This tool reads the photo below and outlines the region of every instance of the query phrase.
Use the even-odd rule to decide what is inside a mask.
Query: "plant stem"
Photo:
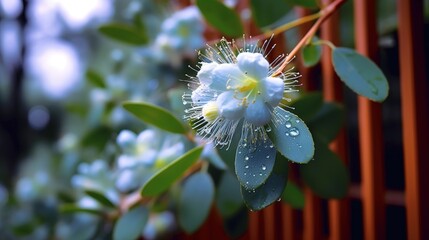
[[[267,32],[263,34],[264,38],[268,38],[272,36],[270,35],[277,35],[290,29],[305,23],[318,19],[321,15],[321,11],[317,12],[317,13],[303,17],[299,19],[289,22],[271,31]]]
[[[297,53],[305,44],[316,32],[323,22],[329,18],[345,1],[346,0],[338,0],[333,2],[320,11],[321,16],[307,33],[300,41],[295,47],[286,57],[282,64],[271,76],[273,77],[278,75],[282,73],[287,64],[292,60]]]

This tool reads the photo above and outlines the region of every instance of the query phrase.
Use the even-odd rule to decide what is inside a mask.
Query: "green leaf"
[[[274,113],[279,120],[276,124],[272,126],[272,130],[269,134],[277,149],[281,154],[291,161],[299,163],[306,163],[310,161],[313,157],[314,153],[314,145],[313,138],[308,128],[303,121],[297,116],[279,107],[274,109]]]
[[[276,22],[286,15],[292,8],[292,4],[286,1],[272,0],[251,0],[250,5],[252,13],[253,18],[255,22],[260,28],[265,27]]]
[[[316,8],[318,7],[317,0],[285,0],[283,1],[291,2],[295,5],[296,5],[308,8]]]
[[[322,46],[320,45],[316,45],[312,43],[318,41],[319,39],[315,36],[309,44],[304,46],[302,49],[301,54],[303,61],[304,66],[309,67],[311,67],[315,65],[320,61],[322,53]]]
[[[148,220],[149,212],[146,208],[142,206],[137,207],[133,208],[119,218],[115,224],[113,231],[113,240],[134,240],[138,238],[142,233],[145,226]]]
[[[210,211],[213,202],[214,194],[214,184],[212,179],[209,174],[201,172],[193,175],[188,178],[185,182],[182,189],[178,203],[178,220],[181,227],[188,233],[192,233],[196,231],[203,223],[207,217]]]
[[[122,104],[124,108],[131,113],[141,120],[147,123],[155,126],[159,128],[173,133],[177,133],[182,134],[186,132],[186,130],[180,121],[169,112],[166,110],[157,106],[152,105],[148,103],[140,102],[126,102]]]
[[[287,185],[283,193],[282,194],[282,200],[286,203],[288,203],[292,208],[299,209],[303,209],[304,207],[305,201],[305,197],[302,191],[301,191],[297,185],[290,181],[288,181]]]
[[[104,35],[112,39],[122,43],[133,45],[143,45],[147,43],[148,43],[148,37],[147,37],[145,32],[135,27],[126,25],[121,23],[109,23],[99,27],[99,31]]]
[[[332,59],[335,71],[343,82],[351,89],[358,94],[366,97],[374,101],[381,102],[387,98],[389,89],[387,80],[383,73],[377,66],[377,65],[368,58],[358,53],[352,49],[346,48],[341,48],[337,47],[332,52]]]
[[[275,160],[275,166],[273,172],[264,184],[257,188],[253,190],[247,190],[242,187],[241,192],[246,205],[249,209],[254,210],[260,210],[268,206],[281,198],[281,196],[285,188],[287,183],[288,169],[288,162],[284,157],[279,154]]]
[[[343,107],[339,104],[330,102],[331,103],[324,103],[322,107],[311,120],[307,122],[312,134],[319,139],[325,142],[325,143],[329,143],[336,138],[338,134],[344,123],[345,115]]]
[[[248,139],[247,136],[242,136],[239,144],[236,150],[235,165],[235,171],[241,186],[247,189],[252,190],[258,187],[264,183],[270,175],[273,169],[275,161],[276,154],[276,150],[270,139],[268,137],[266,140],[262,139],[257,139],[254,143],[252,139]]]
[[[112,131],[109,127],[105,126],[100,126],[91,130],[84,135],[80,142],[81,146],[85,147],[89,147],[97,149],[98,151],[102,151],[111,137],[112,135]]]
[[[202,152],[203,148],[202,146],[193,149],[189,151],[177,159],[170,163],[164,167],[149,179],[141,189],[141,196],[155,196],[163,192],[169,188],[188,168],[198,160]]]
[[[222,217],[225,218],[231,217],[239,211],[243,206],[243,201],[242,197],[240,193],[240,185],[236,177],[229,171],[225,171],[220,180],[219,185],[217,189],[216,201],[216,205]]]
[[[300,171],[302,179],[312,190],[317,195],[324,198],[341,198],[347,195],[349,183],[349,175],[346,167],[338,156],[328,148],[327,144],[317,141],[316,142],[316,150],[314,160],[307,164],[300,166]]]
[[[322,92],[313,92],[309,93],[306,93],[295,100],[289,105],[294,108],[293,111],[294,113],[306,122],[308,121],[319,111],[323,104],[323,97],[321,93]]]
[[[208,23],[214,27],[221,32],[231,37],[241,37],[244,32],[242,23],[238,14],[232,9],[228,7],[219,1],[217,0],[197,0],[196,3],[197,6]]]
[[[86,79],[92,84],[97,87],[102,88],[106,88],[106,84],[104,79],[102,75],[101,76],[98,72],[94,71],[96,70],[88,69],[86,73]]]
[[[83,208],[74,204],[64,204],[59,207],[59,211],[62,213],[66,214],[67,213],[87,213],[97,215],[101,215],[103,212],[99,209],[87,208]]]
[[[98,202],[104,206],[111,208],[116,208],[116,206],[105,196],[101,193],[97,191],[91,190],[85,190],[85,193]]]

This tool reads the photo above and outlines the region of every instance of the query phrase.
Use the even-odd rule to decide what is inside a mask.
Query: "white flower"
[[[291,100],[284,97],[284,93],[296,91],[292,88],[297,86],[299,74],[288,70],[277,77],[272,75],[285,60],[285,55],[280,55],[270,64],[266,59],[269,40],[265,41],[261,49],[255,44],[244,45],[244,48],[238,48],[233,41],[232,44],[223,38],[216,47],[209,47],[204,53],[200,53],[200,57],[203,61],[196,77],[192,77],[189,86],[192,92],[183,94],[183,100],[185,104],[190,103],[191,107],[185,111],[187,119],[191,121],[198,134],[218,145],[229,145],[236,129],[240,122],[244,118],[242,134],[252,140],[263,139],[267,138],[265,127],[271,122],[275,125],[281,119],[273,113],[274,108],[280,107],[282,99]]]

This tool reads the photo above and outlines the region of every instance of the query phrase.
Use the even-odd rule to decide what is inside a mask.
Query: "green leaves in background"
[[[128,111],[144,122],[155,126],[159,128],[173,133],[177,133],[182,134],[186,132],[186,130],[180,121],[168,111],[160,107],[143,102],[123,102],[123,107]]]
[[[223,219],[223,225],[226,232],[232,239],[238,239],[243,235],[244,235],[248,228],[249,219],[248,210],[247,208],[243,207],[237,212],[237,213],[230,217],[226,218]]]
[[[185,180],[179,199],[178,204],[178,221],[183,230],[184,230],[188,233],[193,233],[203,224],[209,213],[213,202],[214,196],[214,184],[212,179],[209,174],[202,172],[191,175],[188,179]]]
[[[290,1],[280,0],[282,1],[276,0],[251,0],[250,3],[253,19],[260,28],[265,27],[276,22],[286,15],[293,7]]]
[[[239,211],[243,206],[243,201],[242,197],[240,193],[240,185],[236,177],[229,171],[224,171],[217,188],[216,205],[220,213],[223,218],[227,218],[231,217]]]
[[[62,213],[86,213],[95,215],[99,215],[103,213],[100,209],[90,208],[85,208],[78,206],[74,204],[64,204],[60,206],[59,211]]]
[[[119,42],[132,45],[138,45],[136,46],[143,45],[147,43],[148,43],[148,38],[144,30],[139,28],[123,24],[124,23],[109,23],[99,27],[99,32],[108,37]]]
[[[295,5],[296,5],[308,8],[317,8],[318,6],[317,1],[319,0],[283,0],[287,2],[291,2]]]
[[[252,210],[260,210],[268,206],[281,198],[281,196],[285,188],[287,183],[288,171],[288,164],[287,160],[282,155],[278,154],[275,161],[275,165],[274,169],[272,173],[264,184],[257,188],[253,190],[248,190],[242,187],[241,192],[245,203],[248,208]]]
[[[330,102],[328,103],[324,103],[323,105],[313,118],[309,121],[307,123],[314,137],[321,140],[327,144],[334,140],[343,126],[345,118],[345,113],[343,107],[336,103]]]
[[[313,118],[315,114],[319,111],[323,104],[323,97],[321,92],[310,92],[302,95],[291,103],[290,106],[294,108],[292,111],[303,120],[308,124],[308,121]]]
[[[138,206],[129,210],[129,211],[120,217],[115,224],[113,231],[113,240],[135,240],[141,235],[149,217],[149,210],[142,206]]]
[[[141,195],[146,196],[155,196],[163,192],[169,188],[188,168],[198,160],[204,148],[200,146],[193,149],[189,151],[177,159],[167,165],[158,172],[147,181],[141,190]]]
[[[242,23],[239,16],[236,11],[228,7],[221,2],[217,0],[196,0],[196,4],[199,9],[207,22],[221,32],[231,37],[241,37],[244,32]]]
[[[300,171],[302,179],[312,190],[317,195],[324,198],[342,198],[347,194],[349,182],[349,177],[347,168],[338,156],[328,148],[327,144],[315,140],[316,146],[316,150],[314,160],[304,165],[300,166]]]
[[[273,142],[274,142],[277,149],[281,154],[291,161],[299,163],[306,163],[310,161],[313,157],[314,153],[314,147],[313,138],[308,128],[303,121],[297,116],[279,107],[274,109],[274,113],[276,117],[282,119],[283,123],[279,122],[276,123],[276,126],[272,125],[272,131],[268,133]]]
[[[83,137],[80,142],[80,145],[84,147],[88,147],[97,149],[97,151],[102,151],[111,137],[112,135],[112,129],[106,126],[99,126],[87,132]]]
[[[297,185],[290,181],[288,181],[287,185],[283,193],[282,194],[282,200],[293,208],[298,209],[303,209],[304,207],[305,201],[305,197],[303,193]]]
[[[322,46],[318,44],[313,44],[313,42],[317,42],[319,39],[315,36],[314,35],[311,42],[303,47],[301,51],[301,54],[304,66],[309,67],[311,67],[315,65],[320,61],[322,53]]]
[[[332,59],[335,71],[343,82],[351,89],[358,94],[377,102],[382,102],[388,95],[389,88],[387,80],[383,73],[374,62],[373,62],[368,58],[358,53],[352,49],[338,47],[333,49],[332,54]]]
[[[106,88],[106,85],[104,77],[100,74],[94,70],[92,69],[88,69],[86,73],[86,78],[90,83],[96,87],[101,88]]]
[[[103,193],[93,190],[85,190],[85,193],[95,200],[99,203],[106,207],[110,208],[114,208],[116,207],[107,197],[103,195]]]
[[[276,150],[270,139],[266,139],[266,140],[258,138],[256,142],[252,142],[253,139],[248,140],[246,136],[242,136],[242,137],[236,150],[235,163],[235,171],[241,186],[247,189],[251,190],[257,188],[265,182],[272,172],[275,161],[276,154]]]

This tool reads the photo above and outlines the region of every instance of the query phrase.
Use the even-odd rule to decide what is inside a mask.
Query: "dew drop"
[[[297,120],[296,119],[296,123],[299,123],[301,121]]]
[[[266,129],[266,132],[271,132],[272,130],[272,129],[269,125]]]
[[[281,198],[280,198],[276,200],[279,201],[277,202],[281,201]]]
[[[245,168],[248,169],[249,167],[249,165],[246,165]]]
[[[269,159],[271,157],[268,155],[267,154],[266,159]]]
[[[246,161],[250,159],[249,158],[247,155],[245,158]]]
[[[285,123],[286,128],[290,128],[292,125],[289,121]]]
[[[284,134],[287,136],[289,136],[289,133],[287,132]]]
[[[264,165],[262,165],[262,170],[266,171],[264,170],[266,170],[266,166]]]
[[[184,100],[183,103],[185,106],[187,103],[187,101]]]
[[[272,144],[268,147],[273,148],[274,148],[274,145]]]
[[[299,130],[296,128],[292,128],[289,133],[290,133],[291,136],[295,136],[294,137],[299,135]]]

